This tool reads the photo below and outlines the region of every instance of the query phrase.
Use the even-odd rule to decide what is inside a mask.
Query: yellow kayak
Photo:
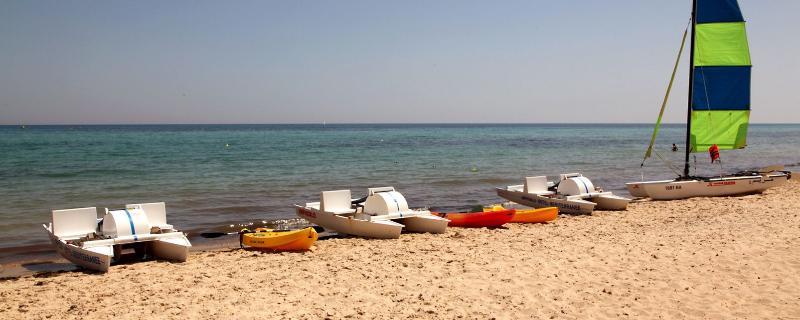
[[[318,234],[312,227],[303,229],[290,231],[284,231],[276,232],[269,229],[258,228],[254,233],[242,233],[240,240],[243,245],[263,249],[268,249],[278,251],[297,251],[308,250],[315,242],[318,238]]]
[[[516,223],[547,223],[545,222],[556,220],[558,216],[558,207],[545,207],[547,208],[533,209],[516,209],[516,212],[514,216],[509,222]],[[499,211],[508,210],[504,206],[497,204],[488,207],[484,207],[484,212],[493,211]]]

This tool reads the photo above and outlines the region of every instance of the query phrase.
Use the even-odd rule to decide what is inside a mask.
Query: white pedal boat
[[[57,251],[62,257],[79,266],[96,271],[107,272],[112,261],[119,258],[125,245],[136,246],[137,253],[147,254],[157,258],[181,262],[186,261],[191,244],[184,234],[174,229],[172,225],[166,224],[166,212],[164,202],[157,203],[135,204],[126,205],[125,209],[115,210],[102,209],[103,219],[98,219],[98,211],[96,207],[56,210],[52,210],[52,222],[44,227]]]
[[[560,212],[572,214],[590,214],[595,210],[626,210],[627,206],[631,199],[614,195],[610,192],[603,192],[594,186],[590,180],[579,173],[572,173],[568,174],[561,174],[558,183],[547,181],[547,176],[526,177],[524,185],[515,185],[504,188],[495,188],[498,196],[519,204],[536,208],[551,207],[558,207]]]
[[[382,238],[386,239],[399,238],[402,230],[412,232],[445,233],[449,220],[431,214],[429,210],[416,209],[410,209],[404,197],[392,187],[383,187],[381,188],[369,188],[367,197],[360,199],[351,199],[351,190],[322,191],[320,202],[307,203],[303,206],[295,205],[298,216],[322,227],[339,233],[370,238]]]

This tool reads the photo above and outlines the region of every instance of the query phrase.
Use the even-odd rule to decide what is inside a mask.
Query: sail
[[[692,152],[705,152],[715,143],[720,149],[737,149],[745,147],[750,111],[751,62],[744,20],[736,0],[696,0],[695,17],[695,46],[692,69],[693,85],[691,101],[691,140]]]

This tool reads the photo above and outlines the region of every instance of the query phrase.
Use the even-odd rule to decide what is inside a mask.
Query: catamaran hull
[[[523,205],[535,208],[554,207],[558,208],[560,212],[568,214],[591,214],[597,204],[593,202],[582,200],[577,200],[557,199],[539,195],[516,191],[510,191],[506,189],[496,188],[496,191],[499,196],[510,201]]]
[[[160,259],[181,262],[187,261],[188,257],[189,248],[191,245],[187,237],[181,234],[180,236],[160,239],[152,241],[146,242],[150,247],[150,253],[155,257]]]
[[[648,195],[644,188],[644,184],[652,184],[667,183],[675,180],[661,180],[659,181],[646,181],[634,182],[626,183],[626,187],[631,196],[635,198],[644,198],[648,197]]]
[[[337,215],[333,213],[296,206],[298,216],[305,219],[326,229],[334,231],[338,233],[370,238],[391,239],[399,238],[404,225],[389,220],[383,221],[371,221],[351,218],[347,216]]]
[[[788,174],[782,173],[780,174],[771,174],[765,177],[759,176],[751,176],[729,177],[710,179],[708,181],[700,180],[674,180],[666,181],[644,182],[639,186],[645,191],[646,196],[654,200],[672,200],[689,198],[694,197],[709,197],[742,195],[760,193],[769,188],[779,186],[785,183],[790,178]]]
[[[51,230],[45,226],[51,241],[58,254],[73,263],[84,268],[101,272],[108,272],[111,263],[114,258],[114,244],[98,246],[93,246],[85,248],[70,244],[54,235]],[[187,237],[181,233],[176,232],[171,234],[165,234],[161,237],[155,240],[143,241],[149,248],[148,252],[155,258],[180,262],[185,262],[188,257],[188,251],[191,245]]]
[[[50,238],[51,242],[59,255],[76,265],[88,269],[101,272],[107,272],[110,267],[111,261],[113,257],[113,251],[112,247],[96,247],[91,250],[82,248],[65,242],[53,234],[51,230],[45,228]]]
[[[597,204],[596,205],[595,210],[612,210],[617,211],[626,210],[627,206],[631,199],[626,198],[610,194],[598,196],[589,198],[589,200]]]
[[[449,220],[439,217],[430,215],[432,216],[421,216],[399,219],[396,221],[404,225],[404,229],[409,232],[428,233],[434,233],[436,234],[445,233],[448,226]]]

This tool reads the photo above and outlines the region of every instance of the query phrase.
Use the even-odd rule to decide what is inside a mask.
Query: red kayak
[[[488,227],[498,227],[510,221],[515,216],[515,209],[509,209],[505,210],[486,212],[465,212],[443,213],[434,212],[433,214],[443,217],[450,220],[448,227],[469,227],[473,228]]]

